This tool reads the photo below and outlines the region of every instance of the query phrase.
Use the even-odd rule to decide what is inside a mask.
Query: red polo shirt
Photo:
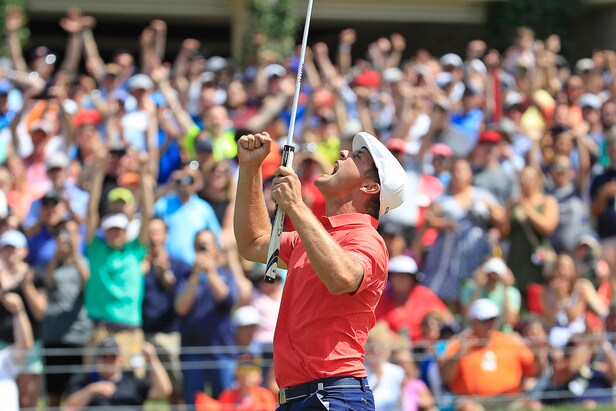
[[[365,352],[364,347],[369,331],[375,323],[375,309],[385,286],[388,255],[383,240],[376,230],[379,221],[365,214],[348,213],[331,217],[323,217],[321,221],[328,232],[339,244],[363,266],[364,277],[356,293],[335,296],[330,293],[311,266],[298,232],[282,232],[280,258],[290,267],[284,288],[274,339],[274,370],[279,388],[293,386],[317,379],[336,376],[366,377],[363,361]]]

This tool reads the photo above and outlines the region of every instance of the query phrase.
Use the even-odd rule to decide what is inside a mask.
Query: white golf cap
[[[405,201],[407,175],[404,169],[400,163],[383,144],[377,138],[366,132],[359,132],[353,137],[352,148],[354,151],[359,150],[364,147],[369,151],[378,170],[380,182],[380,207],[379,214],[382,215],[399,206]]]
[[[0,248],[3,248],[9,246],[16,248],[26,248],[28,245],[27,240],[24,234],[19,231],[15,230],[9,230],[5,232],[0,236]]]
[[[129,221],[128,217],[124,214],[120,213],[111,214],[104,217],[101,222],[101,228],[105,231],[114,228],[127,229],[128,225],[129,225]]]
[[[413,258],[405,255],[400,255],[390,259],[388,265],[388,271],[391,272],[401,273],[416,274],[418,273],[418,266]]]
[[[233,313],[232,320],[235,325],[238,326],[259,325],[260,321],[260,313],[255,307],[248,305],[239,308]]]
[[[500,258],[496,257],[492,257],[486,261],[483,265],[483,269],[485,273],[495,273],[502,277],[507,273],[507,267],[504,261]]]
[[[481,321],[496,318],[500,315],[500,310],[498,306],[492,300],[485,298],[481,298],[474,301],[471,305],[469,309],[469,318]]]
[[[154,88],[154,84],[152,80],[148,75],[140,73],[132,76],[128,80],[128,90],[137,90],[141,89],[146,90],[150,90]]]
[[[598,95],[591,93],[585,93],[578,99],[577,104],[582,108],[586,107],[590,107],[597,110],[601,110],[603,104],[601,99]]]
[[[458,55],[453,53],[447,53],[440,58],[439,63],[442,67],[451,66],[458,67],[462,67],[463,63],[463,62],[462,58]]]

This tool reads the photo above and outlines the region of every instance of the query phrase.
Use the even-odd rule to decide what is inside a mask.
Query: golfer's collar
[[[379,221],[367,214],[361,213],[346,213],[327,217],[326,215],[320,218],[325,227],[330,227],[335,228],[347,225],[370,225],[376,229],[378,227]]]

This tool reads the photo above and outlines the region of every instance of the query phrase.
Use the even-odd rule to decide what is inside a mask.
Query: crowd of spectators
[[[238,137],[266,129],[283,148],[299,61],[297,55],[281,56],[261,48],[263,36],[254,36],[255,53],[247,68],[205,51],[197,39],[185,39],[173,63],[165,61],[166,22],[156,19],[142,31],[139,55],[118,49],[108,63],[101,58],[94,35],[96,20],[73,8],[59,21],[68,38],[62,63],[42,44],[25,57],[17,34],[24,24],[20,9],[11,9],[5,16],[9,55],[0,61],[0,399],[12,409],[65,404],[75,410],[90,406],[133,405],[159,399],[204,410],[274,410],[277,388],[271,372],[271,346],[285,275],[272,284],[263,281],[264,267],[239,258],[232,229]],[[464,53],[435,56],[423,48],[410,54],[403,36],[396,34],[374,40],[366,50],[354,50],[358,32],[343,29],[334,49],[314,38],[306,54],[296,127],[294,167],[301,179],[304,200],[317,216],[324,212],[324,200],[312,182],[321,172],[327,172],[360,129],[379,137],[406,168],[409,194],[405,204],[382,217],[378,228],[390,253],[388,286],[375,313],[378,322],[366,346],[366,365],[378,410],[534,408],[561,402],[588,406],[613,401],[611,386],[616,382],[616,305],[612,302],[616,278],[616,52],[595,49],[589,57],[571,62],[561,55],[559,38],[536,39],[531,29],[519,28],[511,46],[501,53],[482,40],[470,40]],[[277,148],[262,168],[266,196],[281,158]]]

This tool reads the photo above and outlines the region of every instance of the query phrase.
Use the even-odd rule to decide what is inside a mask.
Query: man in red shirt
[[[384,320],[395,333],[407,334],[412,341],[417,342],[421,339],[421,323],[426,314],[433,312],[439,314],[445,323],[454,323],[454,318],[444,303],[428,288],[419,283],[423,277],[423,273],[419,272],[415,259],[405,255],[400,255],[390,259],[388,269],[389,283],[376,309],[376,321]]]
[[[367,383],[364,363],[364,346],[369,331],[375,323],[374,311],[386,284],[387,252],[384,242],[376,230],[379,216],[400,205],[404,201],[406,176],[403,168],[382,143],[368,133],[360,132],[353,138],[352,151],[342,150],[331,174],[323,174],[314,181],[325,198],[327,212],[319,220],[302,201],[300,180],[291,167],[281,167],[276,171],[271,194],[297,230],[282,233],[279,258],[288,269],[274,340],[274,367],[277,384],[281,387],[279,396],[280,410],[300,410],[324,407],[330,410],[355,409],[374,409],[374,398]],[[241,136],[238,143],[240,166],[234,220],[235,233],[240,254],[246,259],[266,263],[271,228],[262,190],[261,163],[270,151],[271,137],[265,133]]]

